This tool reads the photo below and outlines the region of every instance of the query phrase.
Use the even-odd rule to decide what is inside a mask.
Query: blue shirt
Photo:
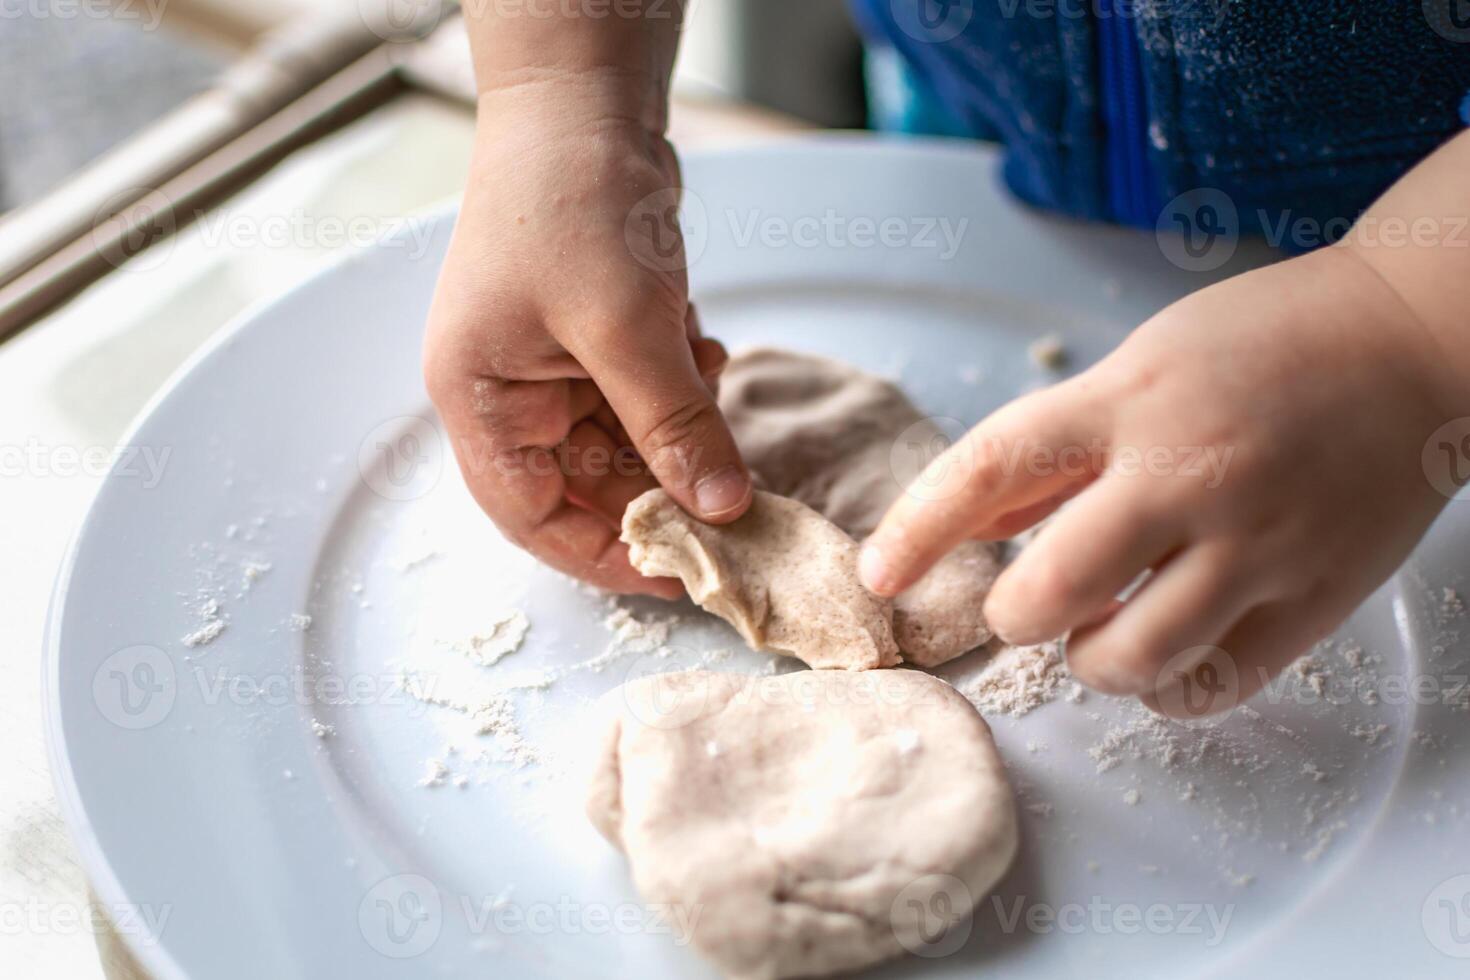
[[[1339,237],[1353,219],[1402,174],[1470,120],[1470,0],[852,0],[857,20],[870,45],[894,58],[928,109],[905,118],[927,120],[917,127],[997,139],[1006,146],[1003,178],[1016,195],[1035,205],[1089,218],[1152,228],[1171,202],[1211,188],[1234,204],[1242,231],[1291,231],[1283,245],[1296,251],[1321,243],[1306,236]]]

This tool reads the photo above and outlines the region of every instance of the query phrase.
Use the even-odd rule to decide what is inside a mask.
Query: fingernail
[[[748,476],[737,467],[729,466],[701,480],[695,487],[696,504],[705,519],[715,519],[731,514],[744,505],[753,490]]]
[[[880,595],[890,595],[893,582],[893,576],[886,560],[879,548],[872,544],[865,544],[861,550],[858,562],[859,580],[869,590]]]

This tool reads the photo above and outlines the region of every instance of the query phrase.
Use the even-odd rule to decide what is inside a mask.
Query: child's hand
[[[536,92],[516,90],[494,107],[483,104],[478,146],[461,214],[430,314],[425,355],[425,378],[473,495],[507,537],[558,569],[610,590],[682,595],[677,581],[642,578],[629,564],[617,530],[626,503],[659,481],[690,512],[713,523],[734,520],[749,504],[752,486],[711,390],[726,355],[718,342],[701,337],[689,300],[677,224],[672,219],[679,169],[671,146],[633,118],[582,110],[597,101],[569,88],[551,105],[535,105]]]
[[[1154,706],[1203,645],[1219,646],[1238,671],[1238,698],[1248,697],[1310,645],[1330,632],[1398,566],[1447,500],[1429,484],[1420,462],[1425,439],[1452,414],[1434,365],[1443,358],[1396,291],[1353,250],[1334,248],[1235,278],[1186,298],[1150,320],[1103,362],[1074,379],[1021,399],[991,416],[926,470],[926,489],[901,496],[870,540],[860,560],[864,583],[880,594],[893,595],[912,583],[960,539],[1011,537],[1077,495],[1001,575],[984,609],[998,634],[1014,643],[1038,643],[1072,630],[1068,659],[1077,678],[1106,693],[1143,696]],[[1120,607],[1113,598],[1147,568],[1156,574]]]

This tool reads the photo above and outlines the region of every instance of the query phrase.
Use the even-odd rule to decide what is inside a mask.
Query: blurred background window
[[[270,0],[234,10],[219,0],[0,0],[0,177],[0,212],[31,202],[112,147],[209,86],[260,31],[316,14],[349,12],[364,0]],[[772,108],[821,126],[856,128],[866,123],[860,46],[841,0],[696,0],[683,44],[676,86],[686,92],[721,96]]]
[[[94,0],[6,0],[0,3],[0,176],[0,211],[36,200],[70,174],[193,95],[204,90],[234,53],[196,33],[165,29],[160,23],[166,0],[129,0],[110,9]]]

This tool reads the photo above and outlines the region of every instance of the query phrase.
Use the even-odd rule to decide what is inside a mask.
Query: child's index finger
[[[1067,488],[1094,480],[1098,469],[1084,455],[1064,453],[1063,449],[1083,447],[1095,422],[1061,386],[1023,398],[997,411],[926,466],[889,509],[864,546],[859,561],[860,580],[870,591],[883,596],[895,596],[918,580],[956,544],[993,525],[1007,515],[1064,495]]]

